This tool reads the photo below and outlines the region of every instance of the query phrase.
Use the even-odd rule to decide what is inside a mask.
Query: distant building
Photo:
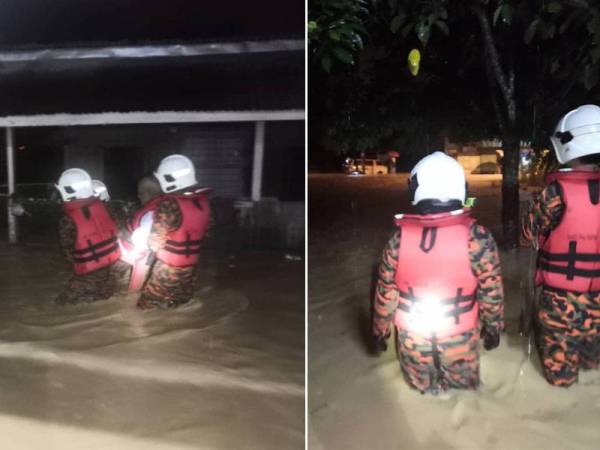
[[[449,155],[457,159],[467,174],[501,174],[501,160],[503,156],[502,141],[498,139],[483,140],[461,143],[452,143],[446,140],[445,147],[445,152]],[[521,153],[531,153],[530,143],[525,141],[521,141]]]

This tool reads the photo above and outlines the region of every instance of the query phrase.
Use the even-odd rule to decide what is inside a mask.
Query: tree
[[[336,144],[344,141],[340,134],[356,143],[367,137],[366,145],[398,138],[405,130],[429,129],[428,134],[450,122],[450,131],[464,133],[464,123],[475,124],[470,131],[471,137],[482,136],[483,131],[501,136],[503,144],[502,220],[505,244],[512,248],[518,244],[518,182],[520,139],[533,140],[538,149],[546,143],[544,130],[551,130],[560,116],[570,108],[589,100],[589,93],[598,83],[598,60],[600,56],[600,16],[596,5],[584,0],[545,1],[489,0],[375,0],[370,5],[370,14],[361,17],[368,37],[362,51],[354,53],[353,64],[340,67],[336,74],[320,74],[312,70],[311,75],[321,79],[328,88],[319,92],[329,103],[327,133],[336,137]],[[421,48],[424,58],[422,71],[416,78],[404,73],[391,79],[384,73],[387,67],[398,67],[398,51],[406,56],[412,47]],[[486,79],[487,91],[481,92],[481,74]],[[403,119],[389,122],[390,113]],[[478,114],[465,110],[465,104]],[[434,102],[434,107],[424,107],[429,102]],[[339,81],[344,89],[336,87]]]

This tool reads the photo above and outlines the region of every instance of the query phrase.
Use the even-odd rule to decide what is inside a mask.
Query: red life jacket
[[[132,232],[139,227],[141,220],[146,213],[150,212],[155,210],[159,202],[165,198],[162,196],[157,196],[144,204],[141,209],[140,209],[134,214],[132,218],[128,224],[128,228],[130,232]]]
[[[402,215],[396,216],[395,224],[401,228],[401,236],[395,280],[400,296],[398,307],[395,314],[395,323],[397,327],[426,336],[446,337],[474,329],[478,326],[478,308],[476,300],[476,290],[479,282],[472,271],[468,248],[470,228],[474,221],[466,209],[459,213],[447,213],[427,215]]]
[[[553,172],[547,178],[547,182],[557,182],[562,190],[562,199],[566,207],[560,223],[542,242],[538,257],[537,283],[551,287],[576,292],[600,292],[600,205],[599,198],[600,172],[596,171]]]
[[[120,258],[120,251],[117,241],[117,228],[113,220],[108,213],[103,202],[95,197],[64,202],[63,207],[65,212],[74,222],[77,234],[73,256],[75,273],[80,275],[85,274],[110,265]]]
[[[197,263],[200,246],[200,242],[208,228],[210,215],[210,208],[208,200],[205,193],[201,192],[190,195],[166,195],[160,198],[163,200],[169,198],[177,201],[179,207],[181,212],[182,219],[180,227],[176,230],[167,234],[166,245],[156,253],[157,258],[170,266],[181,267],[193,266]]]

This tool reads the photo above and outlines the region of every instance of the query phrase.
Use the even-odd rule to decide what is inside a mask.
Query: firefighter
[[[152,175],[148,175],[141,178],[138,184],[138,198],[141,203],[141,208],[135,212],[122,231],[120,237],[120,242],[122,253],[121,260],[115,264],[115,275],[119,280],[119,284],[127,284],[129,292],[137,292],[142,288],[148,276],[152,264],[153,258],[148,254],[149,250],[147,243],[154,215],[157,205],[161,200],[162,191],[158,180]]]
[[[99,180],[93,179],[92,182],[92,187],[94,196],[98,198],[104,202],[108,202],[110,201],[110,197],[106,184]]]
[[[600,107],[593,105],[583,105],[569,112],[561,118],[551,139],[557,159],[563,168],[546,176],[546,186],[531,201],[522,224],[523,239],[538,249],[538,260],[535,283],[542,288],[537,308],[536,344],[542,361],[545,379],[552,385],[567,387],[577,382],[579,370],[597,368],[600,361],[600,212],[599,196],[600,174]]]
[[[200,249],[200,243],[209,225],[210,208],[206,189],[199,188],[194,166],[190,159],[182,155],[174,154],[163,159],[154,174],[160,185],[163,194],[156,202],[152,217],[152,224],[147,242],[150,250],[157,257],[150,275],[144,286],[137,305],[141,310],[160,308],[173,308],[188,302],[192,298],[195,269]]]
[[[63,172],[56,186],[62,197],[64,214],[59,221],[59,235],[60,245],[64,255],[73,265],[73,273],[64,291],[54,300],[58,304],[85,302],[107,299],[114,293],[114,283],[110,273],[111,267],[119,258],[120,250],[117,241],[117,226],[101,200],[94,195],[92,180],[88,173],[81,169],[73,168]]]
[[[441,152],[435,152],[422,159],[412,170],[409,179],[409,189],[416,214],[400,214],[395,216],[396,228],[383,252],[374,302],[373,325],[374,346],[378,353],[386,350],[393,323],[396,327],[398,354],[403,375],[408,384],[422,393],[429,392],[433,394],[453,388],[462,389],[476,389],[480,383],[479,370],[479,340],[483,337],[484,346],[488,351],[498,346],[503,328],[503,291],[498,250],[492,234],[472,218],[469,209],[463,206],[466,195],[466,183],[463,169],[454,159]]]

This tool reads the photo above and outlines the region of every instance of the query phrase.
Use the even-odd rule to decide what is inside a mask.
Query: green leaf
[[[321,64],[324,71],[328,73],[330,73],[332,62],[331,58],[329,55],[325,55],[321,60]]]
[[[405,22],[406,16],[403,12],[395,16],[392,20],[390,26],[390,31],[394,34],[396,34],[398,30],[403,24]]]
[[[499,18],[503,23],[510,25],[512,21],[513,13],[513,9],[511,5],[506,3],[501,3],[496,9],[493,16],[493,24],[495,27]]]
[[[504,4],[502,7],[501,13],[502,21],[507,24],[510,25],[512,22],[513,15],[513,10],[512,6],[508,4]]]
[[[418,40],[422,42],[424,46],[426,46],[429,38],[430,36],[430,27],[428,24],[421,22],[416,25],[415,29],[417,36]]]
[[[309,21],[308,24],[308,32],[311,33],[315,32],[316,31],[318,27],[316,21]]]
[[[338,41],[338,43],[341,39],[341,36],[339,32],[335,31],[330,31],[329,34],[330,39],[334,41]]]
[[[499,17],[501,13],[501,10],[503,6],[501,3],[496,9],[493,16],[493,25],[495,26]]]
[[[557,13],[561,11],[563,7],[560,2],[557,1],[553,1],[548,4],[547,4],[545,8],[548,12],[552,14]]]
[[[347,64],[353,64],[354,60],[353,56],[351,52],[343,48],[339,47],[334,47],[332,50],[335,57],[340,61]]]
[[[531,42],[536,32],[537,27],[539,22],[539,18],[531,22],[524,34],[524,42],[529,45]]]
[[[436,22],[435,20],[435,24],[447,37],[450,33],[450,31],[446,23],[442,21],[438,20]]]
[[[358,33],[354,33],[353,36],[352,41],[354,44],[356,48],[361,50],[364,48],[364,44],[362,39],[360,35]]]

